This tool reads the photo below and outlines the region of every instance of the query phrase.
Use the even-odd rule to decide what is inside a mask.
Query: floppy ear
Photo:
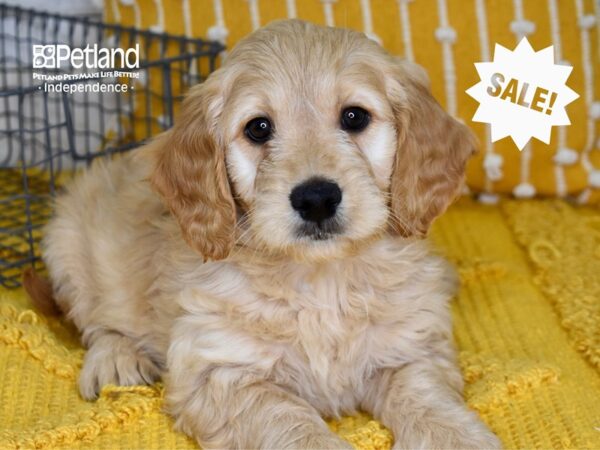
[[[179,223],[185,241],[206,259],[224,259],[229,253],[234,241],[234,230],[236,218],[235,207],[226,170],[224,147],[217,142],[214,134],[220,91],[218,84],[210,79],[203,84],[191,89],[182,104],[180,113],[173,128],[159,138],[155,167],[150,179],[152,185],[159,194]]]
[[[466,162],[476,151],[476,141],[471,131],[444,111],[430,93],[427,76],[421,68],[411,63],[400,61],[395,61],[393,76],[394,80],[388,90],[396,118],[398,137],[398,144],[391,181],[391,211],[394,216],[392,227],[398,233],[405,236],[425,236],[433,220],[444,211],[457,195],[463,181]]]

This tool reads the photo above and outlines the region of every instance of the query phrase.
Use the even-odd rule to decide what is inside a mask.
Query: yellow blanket
[[[459,268],[463,286],[454,306],[455,333],[467,386],[465,394],[469,403],[501,438],[507,448],[600,448],[600,212],[589,209],[577,209],[558,201],[506,202],[496,207],[488,207],[463,199],[438,221],[433,232],[433,240]],[[0,291],[0,448],[161,448],[195,448],[193,441],[171,430],[172,421],[161,411],[162,389],[160,385],[149,387],[106,387],[97,402],[90,403],[79,399],[76,382],[83,353],[74,330],[59,321],[38,316],[20,291]],[[392,440],[390,433],[369,417],[359,416],[331,423],[331,428],[360,449],[388,449]]]

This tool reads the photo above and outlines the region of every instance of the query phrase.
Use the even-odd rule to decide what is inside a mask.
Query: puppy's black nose
[[[319,178],[312,178],[295,187],[290,194],[290,200],[293,208],[297,211],[304,220],[319,223],[334,216],[338,206],[342,199],[342,192],[336,183]]]

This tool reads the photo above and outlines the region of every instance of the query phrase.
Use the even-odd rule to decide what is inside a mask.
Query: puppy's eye
[[[269,120],[263,117],[259,117],[251,120],[246,124],[245,131],[245,135],[253,142],[262,144],[270,139],[272,135],[272,126]]]
[[[364,130],[368,125],[370,121],[370,115],[367,111],[362,108],[358,107],[349,107],[342,111],[341,119],[341,123],[342,129],[352,132],[358,132]]]

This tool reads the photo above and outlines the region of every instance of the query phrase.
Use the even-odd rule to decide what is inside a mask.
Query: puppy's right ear
[[[235,207],[226,170],[225,157],[225,150],[215,136],[216,123],[220,99],[220,83],[212,77],[206,82],[191,89],[182,104],[180,113],[174,127],[159,138],[155,166],[150,179],[152,186],[161,196],[164,202],[178,221],[185,241],[206,259],[224,259],[229,253],[234,243],[234,230],[236,219]]]

